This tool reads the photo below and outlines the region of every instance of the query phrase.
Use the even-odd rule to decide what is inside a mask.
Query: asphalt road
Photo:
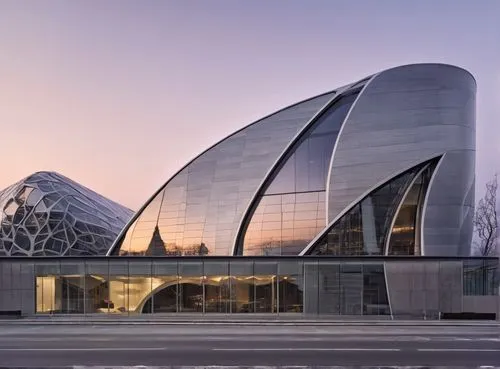
[[[356,365],[431,365],[461,366],[500,365],[500,333],[498,327],[372,327],[368,326],[352,327],[277,326],[273,327],[245,326],[90,326],[0,326],[0,366],[15,366],[122,365]]]

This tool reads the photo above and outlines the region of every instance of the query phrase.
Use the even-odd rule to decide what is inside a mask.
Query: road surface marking
[[[133,347],[129,348],[0,348],[0,351],[163,351],[168,349],[161,347],[150,347],[142,348]]]
[[[401,349],[391,348],[213,348],[212,351],[390,351],[401,351]]]
[[[469,348],[471,349],[463,348],[442,348],[444,349],[438,348],[423,348],[421,349],[417,349],[417,351],[439,352],[500,352],[500,349],[479,349]]]

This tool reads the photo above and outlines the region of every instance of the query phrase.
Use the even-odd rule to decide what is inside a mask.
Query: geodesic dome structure
[[[0,256],[46,256],[69,255],[104,255],[107,251],[120,231],[132,216],[132,211],[61,175],[53,172],[37,172],[0,192]]]

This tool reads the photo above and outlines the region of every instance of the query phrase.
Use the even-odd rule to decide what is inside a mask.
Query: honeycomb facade
[[[46,256],[69,255],[105,255],[120,230],[133,215],[132,211],[94,192],[59,174],[51,172],[37,172],[0,192],[0,256]]]

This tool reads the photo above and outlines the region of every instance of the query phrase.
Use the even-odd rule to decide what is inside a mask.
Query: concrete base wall
[[[500,312],[499,310],[500,304],[500,296],[463,296],[463,312],[490,313],[497,313],[497,317]]]

